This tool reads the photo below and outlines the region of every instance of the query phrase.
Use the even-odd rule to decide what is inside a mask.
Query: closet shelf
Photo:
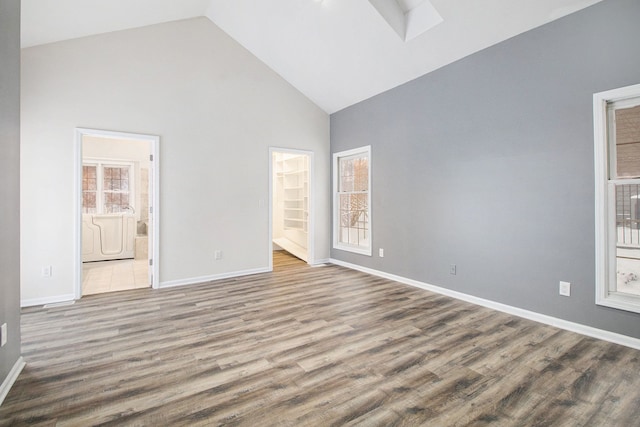
[[[277,158],[275,164],[278,190],[279,204],[281,210],[281,229],[285,231],[283,236],[275,235],[274,238],[288,239],[299,245],[303,244],[307,246],[308,236],[309,183],[309,169],[308,156],[286,154]]]

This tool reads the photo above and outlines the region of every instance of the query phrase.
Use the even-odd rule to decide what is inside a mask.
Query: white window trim
[[[333,154],[333,248],[363,255],[372,256],[372,245],[373,237],[371,196],[372,192],[372,186],[371,173],[372,169],[371,152],[371,145],[339,152]],[[368,210],[368,214],[369,240],[368,247],[349,245],[339,242],[340,221],[339,210],[338,177],[339,172],[338,161],[341,158],[353,156],[360,156],[365,155],[368,159],[368,198],[367,202]]]
[[[82,166],[96,166],[97,187],[96,208],[97,214],[104,214],[104,195],[103,168],[112,166],[116,167],[127,166],[129,167],[129,188],[128,192],[129,196],[130,205],[137,214],[138,210],[136,202],[135,173],[135,162],[102,158],[88,158],[83,159]]]
[[[616,180],[609,180],[609,168],[612,166],[609,161],[608,150],[609,136],[607,104],[613,102],[617,102],[640,96],[640,84],[593,94],[594,131],[595,195],[595,214],[596,304],[633,312],[640,313],[640,297],[624,293],[612,292],[609,284],[616,280],[616,268],[615,257],[611,257],[611,248],[615,246],[616,233],[615,217],[611,218],[609,214],[611,203],[615,204],[615,193],[609,190]],[[611,153],[613,163],[615,161],[615,153]]]

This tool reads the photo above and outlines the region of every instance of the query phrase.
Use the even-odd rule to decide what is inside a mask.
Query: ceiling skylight
[[[442,17],[428,0],[368,0],[372,4],[380,14],[401,38],[406,42],[422,34],[443,21]]]

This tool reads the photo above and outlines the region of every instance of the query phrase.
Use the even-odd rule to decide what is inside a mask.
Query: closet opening
[[[270,148],[271,216],[270,265],[273,269],[273,251],[285,251],[309,264],[313,264],[312,248],[313,230],[312,201],[313,153],[305,151],[285,149]]]

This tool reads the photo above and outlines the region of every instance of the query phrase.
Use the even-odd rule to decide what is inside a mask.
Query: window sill
[[[608,295],[604,296],[599,295],[595,304],[608,307],[627,311],[636,313],[640,313],[640,295],[634,295],[618,293],[609,293]]]
[[[372,256],[372,249],[370,248],[362,248],[350,246],[339,244],[334,244],[333,248],[336,249],[348,252],[356,253],[361,255]]]

